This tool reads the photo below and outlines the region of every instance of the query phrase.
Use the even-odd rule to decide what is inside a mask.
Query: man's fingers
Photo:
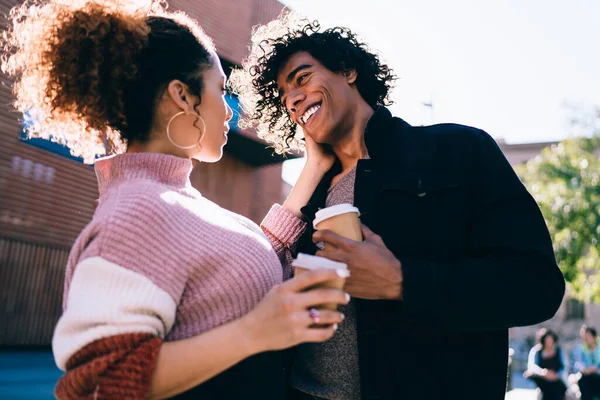
[[[313,234],[313,243],[322,242],[327,243],[341,249],[347,249],[351,246],[357,243],[357,242],[337,234],[328,230],[319,230]]]
[[[365,225],[361,223],[361,228],[362,234],[366,241],[374,242],[379,244],[383,244],[383,241],[381,237],[372,231]]]
[[[334,250],[335,251],[328,251],[320,250],[314,255],[326,258],[330,260],[345,263],[347,263],[347,254],[343,252]]]

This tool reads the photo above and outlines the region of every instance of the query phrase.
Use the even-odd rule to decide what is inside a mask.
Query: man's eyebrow
[[[305,69],[311,68],[313,66],[309,64],[302,64],[289,73],[286,79],[286,83],[290,83],[299,72]],[[284,93],[283,89],[279,89],[279,97],[282,97]]]
[[[308,64],[304,64],[299,66],[289,73],[287,79],[286,77],[286,82],[289,83],[292,81],[297,73],[305,69],[312,67],[313,66]]]

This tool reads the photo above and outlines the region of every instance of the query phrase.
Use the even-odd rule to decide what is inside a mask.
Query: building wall
[[[513,166],[527,162],[540,154],[543,149],[557,143],[555,142],[525,143],[521,144],[508,144],[502,139],[496,139],[499,146],[510,163]]]
[[[281,13],[283,6],[276,0],[204,0],[200,2],[192,0],[170,0],[171,9],[179,9],[183,10],[198,21],[208,35],[213,39],[219,55],[238,65],[246,55],[252,27],[256,25],[265,23],[275,18]]]
[[[93,167],[33,146],[20,140],[21,131],[20,116],[10,105],[13,100],[8,79],[0,73],[0,218],[0,345],[48,345],[56,322],[61,311],[64,270],[69,249],[78,234],[92,218],[94,201],[98,195]],[[283,196],[280,163],[262,167],[253,167],[228,154],[227,149],[223,160],[215,164],[200,164],[193,170],[192,183],[204,196],[222,206],[259,222],[274,202],[281,202]],[[231,0],[179,1],[170,1],[172,9],[182,9],[200,22],[206,31],[215,41],[220,57],[238,65],[247,49],[252,25],[269,20],[279,13],[283,7],[275,0]],[[0,0],[0,16],[6,15],[19,1]],[[246,136],[255,138],[254,132],[243,132]],[[1,18],[0,26],[5,27],[8,21]]]

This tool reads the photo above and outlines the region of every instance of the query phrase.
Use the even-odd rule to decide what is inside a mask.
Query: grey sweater
[[[340,325],[333,338],[323,343],[309,343],[300,345],[295,352],[292,376],[292,386],[301,391],[319,397],[331,400],[360,400],[360,382],[358,357],[355,305],[353,299],[349,304],[338,309],[347,317]],[[326,201],[326,207],[344,203],[354,203],[354,186],[356,174],[356,169],[352,169],[329,189]]]

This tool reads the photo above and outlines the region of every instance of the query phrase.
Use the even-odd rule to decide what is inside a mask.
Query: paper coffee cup
[[[347,264],[330,260],[322,257],[299,253],[296,259],[293,260],[292,265],[294,268],[294,275],[296,276],[307,271],[325,269],[334,269],[338,271],[338,278],[323,283],[310,288],[308,289],[321,288],[326,288],[343,289],[346,278],[350,276]],[[337,304],[328,303],[315,308],[321,308],[333,310],[337,310]]]
[[[357,241],[363,241],[360,222],[359,218],[360,214],[359,210],[351,204],[340,204],[319,210],[315,215],[313,225],[316,230],[329,230],[341,236]],[[329,251],[333,250],[333,246],[325,243],[325,250]]]

